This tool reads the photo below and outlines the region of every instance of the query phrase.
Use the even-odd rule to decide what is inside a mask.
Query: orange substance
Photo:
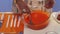
[[[33,12],[32,10],[31,17],[32,18],[30,18],[32,22],[32,24],[30,24],[29,18],[30,17],[26,15],[25,18],[26,23],[27,23],[30,28],[35,29],[35,28],[38,29],[45,27],[48,23],[49,15],[47,12],[44,12],[40,10],[34,10]]]

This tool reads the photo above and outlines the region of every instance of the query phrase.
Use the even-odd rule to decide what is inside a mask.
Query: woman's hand
[[[26,13],[30,13],[30,10],[26,3],[22,0],[16,0],[16,4],[19,11],[17,12]]]
[[[46,0],[45,3],[45,8],[49,9],[53,7],[54,3],[54,0]]]

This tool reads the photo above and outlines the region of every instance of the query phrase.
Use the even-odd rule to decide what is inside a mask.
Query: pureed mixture
[[[27,24],[28,27],[32,29],[37,30],[45,28],[48,24],[50,15],[49,13],[41,10],[33,10],[31,13],[31,17],[30,17],[27,15],[25,15],[25,20]],[[31,19],[31,23],[30,21]]]

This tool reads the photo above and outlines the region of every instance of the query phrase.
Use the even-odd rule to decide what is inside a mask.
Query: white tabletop
[[[52,16],[54,14],[53,12],[52,15],[51,14],[49,25],[45,28],[41,30],[34,30],[30,29],[25,26],[24,30],[24,34],[46,34],[46,32],[51,31],[53,31],[59,34],[60,34],[60,24],[57,23]]]

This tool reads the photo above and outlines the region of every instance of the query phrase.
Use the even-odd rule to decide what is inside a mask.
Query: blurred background
[[[55,4],[53,8],[53,12],[54,11],[57,12],[55,11],[60,11],[60,0],[55,0]]]
[[[0,0],[0,12],[3,11],[3,12],[8,11],[8,12],[12,11],[12,6],[13,0]],[[55,0],[55,4],[53,8],[53,12],[54,10],[55,12],[60,10],[60,0]]]
[[[3,11],[3,12],[8,11],[12,11],[12,4],[13,0],[0,0],[0,12]]]

